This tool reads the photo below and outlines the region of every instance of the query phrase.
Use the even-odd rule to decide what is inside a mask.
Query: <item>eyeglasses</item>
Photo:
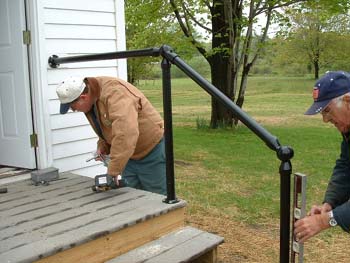
[[[331,114],[335,115],[334,114],[334,111],[338,111],[341,110],[344,101],[343,98],[345,96],[340,96],[331,100],[321,112],[321,113],[324,118],[328,117],[329,119]]]

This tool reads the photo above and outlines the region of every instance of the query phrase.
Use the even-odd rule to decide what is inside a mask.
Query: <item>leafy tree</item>
[[[130,50],[141,49],[155,47],[159,47],[164,44],[168,44],[175,48],[177,52],[186,58],[190,58],[193,54],[197,52],[189,43],[187,39],[183,35],[181,31],[175,22],[173,17],[169,16],[172,12],[171,7],[166,1],[158,0],[126,0],[125,3],[126,29],[126,39],[127,49]],[[159,58],[132,58],[128,60],[128,81],[134,83],[140,79],[146,79],[152,77],[149,73],[154,67],[154,63],[159,62]]]
[[[296,47],[294,42],[289,38],[284,37],[280,36],[277,36],[272,39],[268,41],[268,44],[266,48],[266,56],[269,57],[269,61],[267,65],[272,68],[270,73],[275,74],[293,76],[302,76],[311,72],[311,67],[307,58],[305,54],[301,54]],[[256,67],[261,67],[261,62],[258,60]],[[266,63],[266,58],[262,61]]]
[[[283,7],[290,6],[304,0],[190,0],[169,0],[177,20],[184,34],[196,48],[207,60],[211,69],[211,80],[213,84],[236,103],[240,108],[243,105],[249,72],[257,60],[259,55],[263,49],[271,22],[282,18],[278,11]],[[221,125],[230,125],[237,122],[234,115],[212,98],[211,127],[215,128]],[[210,50],[205,48],[196,37],[193,33],[195,27],[200,27],[210,35],[212,46]],[[261,28],[261,33],[255,31],[258,26],[258,17],[264,17],[266,23]]]
[[[350,20],[347,12],[349,3],[342,1],[311,1],[304,3],[299,9],[287,9],[286,13],[289,19],[288,28],[284,30],[286,36],[285,38],[286,42],[285,47],[287,47],[285,54],[294,60],[301,58],[307,59],[307,62],[313,69],[315,79],[318,79],[321,66],[326,67],[331,66],[334,60],[345,59],[341,53],[345,50],[339,47],[349,48],[347,42],[341,41],[350,37]],[[290,51],[294,52],[292,55]]]

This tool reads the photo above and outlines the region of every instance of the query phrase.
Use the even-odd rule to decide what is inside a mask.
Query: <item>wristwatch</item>
[[[337,224],[337,222],[334,217],[333,212],[332,210],[328,212],[329,220],[329,224],[331,227],[335,227]]]

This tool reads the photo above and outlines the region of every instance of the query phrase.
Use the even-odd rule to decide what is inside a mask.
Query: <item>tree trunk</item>
[[[314,58],[313,62],[314,70],[314,76],[316,80],[319,78],[319,69],[320,69],[319,65],[319,61],[320,55],[319,55],[320,53],[318,49],[317,51]]]
[[[316,80],[319,78],[319,62],[318,61],[314,61],[314,76]]]
[[[228,59],[223,58],[218,54],[213,57],[211,65],[211,72],[212,84],[216,87],[227,96],[232,99],[233,95],[231,90],[226,88],[233,86],[230,78],[230,74],[229,70],[230,70]],[[220,103],[216,99],[212,97],[211,102],[212,107],[211,114],[211,128],[217,128],[221,126],[225,127],[228,126],[232,126],[233,122],[233,113]]]
[[[321,30],[322,29],[318,28],[316,38],[316,49],[313,62],[314,66],[315,74],[315,79],[318,79],[319,77],[319,69],[320,53],[320,34]]]
[[[242,108],[244,101],[245,97],[245,93],[247,85],[248,80],[248,76],[250,69],[251,65],[249,64],[244,67],[242,73],[240,85],[238,97],[236,101],[237,106],[241,108]],[[234,120],[234,125],[236,125],[238,124],[238,120],[236,117]]]
[[[242,72],[241,81],[239,92],[239,94],[236,103],[241,109],[242,107],[244,102],[245,92],[247,86],[248,76],[250,69],[250,65],[245,66]]]
[[[211,83],[232,100],[234,99],[234,80],[231,60],[232,50],[229,45],[229,28],[228,19],[224,15],[224,0],[215,0],[213,6],[212,31],[212,50],[216,50],[208,59],[211,69]],[[225,107],[214,98],[212,98],[211,124],[211,128],[225,127],[227,126],[231,127],[233,123],[233,113]],[[221,15],[214,15],[219,14]]]
[[[135,76],[134,67],[131,59],[130,61],[127,65],[127,79],[129,83],[134,84],[135,84]]]

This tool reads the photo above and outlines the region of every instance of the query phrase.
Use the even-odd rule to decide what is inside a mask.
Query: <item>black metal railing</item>
[[[281,146],[277,138],[270,133],[247,114],[243,111],[229,98],[184,62],[169,46],[164,45],[159,48],[152,48],[139,50],[115,52],[78,56],[63,57],[61,58],[55,55],[50,56],[48,60],[50,67],[56,68],[61,64],[68,63],[115,59],[150,56],[162,56],[163,58],[161,65],[162,69],[163,97],[164,124],[165,130],[164,137],[165,141],[166,161],[167,196],[164,202],[169,203],[173,203],[177,202],[175,190],[173,143],[172,115],[171,92],[171,64],[175,65],[212,96],[230,110],[231,110],[236,117],[252,131],[272,150],[276,152],[277,156],[281,162],[279,169],[280,177],[280,262],[289,263],[290,217],[290,178],[292,170],[292,166],[290,160],[293,156],[293,149],[288,146]]]

